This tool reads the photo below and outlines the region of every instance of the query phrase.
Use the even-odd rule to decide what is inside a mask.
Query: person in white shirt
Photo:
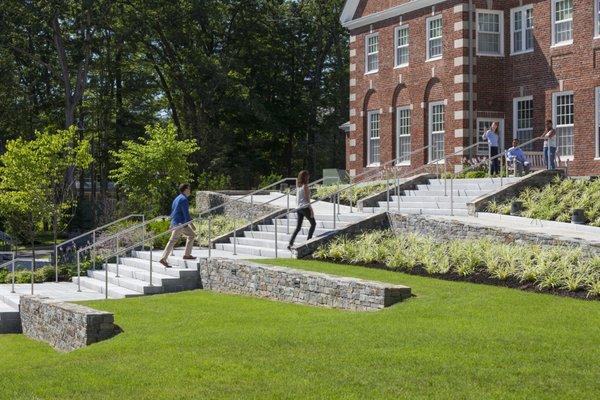
[[[514,139],[512,143],[513,147],[512,147],[506,151],[506,157],[509,162],[513,163],[516,176],[521,176],[525,173],[528,173],[530,168],[530,163],[527,158],[527,157],[523,151],[519,146],[519,139]]]
[[[548,170],[555,170],[556,168],[555,162],[556,156],[557,144],[557,140],[556,133],[554,129],[552,120],[547,120],[546,125],[546,130],[542,137],[544,141],[544,160]]]
[[[499,126],[499,122],[493,122],[490,129],[483,134],[483,140],[488,142],[489,150],[489,157],[492,158],[499,154],[499,131],[498,133]],[[491,161],[490,166],[490,174],[495,175],[500,174],[500,165],[499,158],[497,157]]]
[[[304,170],[299,173],[297,181],[297,206],[296,210],[297,214],[297,226],[290,239],[287,249],[291,251],[293,247],[296,237],[302,228],[304,217],[308,220],[310,224],[307,240],[311,240],[316,228],[316,222],[314,216],[314,212],[311,205],[310,194],[310,190],[308,186],[309,176],[309,171]]]

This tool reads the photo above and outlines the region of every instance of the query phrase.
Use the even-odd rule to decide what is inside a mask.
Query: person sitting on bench
[[[509,148],[506,152],[506,157],[509,162],[513,163],[514,166],[515,176],[521,176],[525,173],[529,173],[530,167],[530,163],[527,158],[527,157],[523,151],[519,146],[519,139],[514,139],[512,143],[513,147]]]

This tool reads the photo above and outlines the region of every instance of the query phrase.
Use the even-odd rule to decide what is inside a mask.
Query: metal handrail
[[[373,174],[379,172],[382,168],[385,172],[385,168],[390,165],[401,167],[403,165],[398,165],[398,162],[403,161],[406,159],[410,159],[412,156],[429,148],[432,145],[428,145],[415,150],[410,153],[396,158],[392,160],[387,161],[387,162],[376,167],[376,169],[371,169],[364,172],[356,176],[351,178],[351,183],[353,183],[359,178]]]
[[[15,293],[15,263],[19,261],[24,262],[28,262],[29,260],[22,258],[16,258],[16,250],[12,254],[13,256],[11,260],[0,265],[0,269],[11,265],[11,293]],[[35,262],[35,258],[31,258],[31,295],[35,294],[34,293],[34,284]]]
[[[135,218],[141,217],[143,223],[145,220],[145,214],[131,214],[129,215],[94,229],[78,236],[69,239],[54,246],[55,276],[55,281],[58,282],[58,249],[69,243],[73,243],[77,240],[92,235],[92,242],[95,243],[96,241],[96,234],[97,232],[110,227],[117,224],[130,219]]]

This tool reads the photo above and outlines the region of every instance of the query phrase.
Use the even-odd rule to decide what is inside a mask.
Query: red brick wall
[[[534,135],[540,135],[544,127],[544,120],[552,118],[552,94],[561,91],[574,91],[575,106],[575,154],[569,173],[575,175],[600,175],[600,161],[596,160],[595,115],[595,87],[600,86],[600,39],[593,39],[593,0],[574,0],[574,44],[551,49],[551,0],[522,0],[523,5],[534,4],[534,52],[510,56],[510,9],[519,6],[519,0],[493,0],[491,8],[504,10],[504,45],[505,57],[477,57],[474,69],[477,81],[474,87],[476,94],[475,111],[503,113],[505,117],[506,144],[511,139],[513,130],[513,98],[532,95],[534,100]],[[455,101],[455,92],[468,92],[468,83],[454,84],[455,75],[468,73],[468,65],[455,66],[455,57],[468,57],[468,47],[454,49],[454,40],[468,37],[468,30],[455,30],[455,23],[468,19],[468,12],[455,13],[454,5],[467,3],[463,0],[450,0],[435,7],[435,14],[442,13],[444,22],[444,47],[442,60],[426,63],[426,19],[432,15],[432,7],[427,7],[403,16],[401,25],[408,25],[410,37],[410,66],[394,70],[394,28],[400,25],[400,18],[395,18],[373,25],[372,30],[379,33],[379,73],[364,76],[364,40],[371,27],[365,27],[349,32],[357,39],[349,45],[357,54],[349,59],[356,69],[349,74],[351,79],[357,83],[349,89],[357,98],[349,104],[356,114],[349,119],[357,130],[350,132],[347,144],[347,168],[360,173],[366,165],[366,110],[382,108],[381,125],[381,163],[395,158],[395,112],[390,113],[390,107],[412,104],[412,148],[417,149],[427,144],[427,109],[420,106],[428,101],[447,100],[445,125],[446,135],[446,155],[454,152],[456,147],[468,145],[468,138],[455,138],[455,129],[468,129],[468,120],[455,119],[455,111],[468,110],[468,101]],[[401,0],[373,0],[361,2],[356,16],[369,14],[405,2]],[[413,158],[412,167],[422,165],[425,158],[425,154]],[[474,0],[476,8],[487,8],[487,0]],[[349,145],[355,140],[356,146]]]

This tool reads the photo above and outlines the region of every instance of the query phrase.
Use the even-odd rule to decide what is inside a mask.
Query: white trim
[[[379,72],[379,55],[380,51],[379,46],[379,33],[375,32],[365,36],[364,44],[365,62],[365,75],[373,74]],[[369,53],[369,40],[375,37],[377,38],[377,51],[375,52]],[[369,58],[370,54],[372,56],[376,56],[377,60],[377,68],[373,69],[374,70],[369,70]]]
[[[442,59],[444,51],[443,46],[443,33],[444,23],[443,19],[442,14],[437,14],[426,19],[426,61],[433,61],[437,60]],[[430,56],[430,41],[438,39],[442,40],[441,41],[441,54],[433,57]],[[441,20],[441,36],[432,38],[430,35],[431,34],[430,23],[437,20]]]
[[[513,98],[513,128],[512,137],[513,139],[517,138],[518,126],[518,106],[519,102],[528,101],[533,101],[533,96],[525,96]],[[532,135],[531,139],[533,139],[534,132],[533,119],[532,117]],[[535,109],[535,104],[532,111],[532,113]]]
[[[444,2],[448,0],[412,0],[403,4],[378,12],[355,19],[353,19],[360,2],[360,0],[347,0],[340,18],[341,24],[347,29],[351,30],[403,15],[407,13],[427,7],[430,7]]]
[[[595,32],[595,37],[596,39],[600,39],[600,0],[594,0],[595,4],[594,12]]]
[[[444,113],[443,117],[444,131],[436,131],[434,133],[443,134],[444,138],[444,145],[443,152],[445,156],[445,145],[446,123],[446,100],[441,101],[429,102],[428,105],[428,125],[427,130],[429,147],[428,150],[428,163],[432,163],[433,159],[433,145],[432,140],[434,132],[433,129],[433,107],[441,105],[444,106]]]
[[[596,88],[595,92],[596,94],[595,103],[596,123],[595,127],[596,145],[596,159],[600,158],[600,86]]]
[[[394,64],[395,68],[401,68],[409,66],[410,60],[410,31],[408,25],[404,24],[395,28],[394,33]],[[407,44],[402,46],[403,48],[407,48],[409,61],[403,64],[399,64],[398,55],[398,51],[401,47],[399,46],[398,47],[399,31],[406,28],[407,32]]]
[[[408,105],[404,106],[396,107],[396,130],[395,135],[396,159],[400,159],[400,139],[399,130],[400,126],[399,123],[400,111],[408,111],[409,124],[408,127],[409,132],[408,135],[401,135],[404,137],[408,136],[410,141],[409,146],[409,156],[412,143],[412,109],[413,109],[412,105]],[[411,160],[410,158],[401,162],[396,162],[396,165],[401,166],[411,165]]]
[[[476,12],[476,56],[505,57],[504,42],[504,12],[499,10],[477,9]],[[479,14],[490,14],[499,16],[499,48],[499,52],[490,53],[486,52],[481,52],[479,49]],[[495,34],[495,32],[484,32],[486,33]]]
[[[571,18],[571,39],[566,41],[556,42],[556,2],[564,0],[551,0],[551,32],[552,36],[551,41],[552,47],[558,47],[573,44],[573,18]],[[574,9],[574,4],[573,7]]]
[[[527,18],[526,18],[528,9],[533,11],[533,4],[523,6],[510,9],[510,55],[516,55],[529,53],[534,51],[535,43],[531,49],[526,49]],[[522,14],[520,30],[522,33],[522,46],[521,50],[515,52],[515,44],[514,40],[515,34],[514,24],[515,20],[515,14],[520,11]],[[532,32],[535,28],[535,20],[533,20]]]
[[[556,105],[557,107],[557,98],[560,96],[569,96],[567,95],[573,96],[573,108],[575,104],[575,99],[573,91],[564,91],[552,93],[552,116],[553,126],[556,131],[559,127],[557,120]],[[574,155],[567,155],[559,154],[561,159],[572,160]],[[573,131],[573,137],[574,139],[574,131],[575,109],[573,112],[573,124],[565,125],[561,127],[570,126]],[[557,153],[560,149],[561,144],[558,136],[558,132],[556,132],[557,144]],[[573,152],[574,154],[574,141],[573,139]]]

